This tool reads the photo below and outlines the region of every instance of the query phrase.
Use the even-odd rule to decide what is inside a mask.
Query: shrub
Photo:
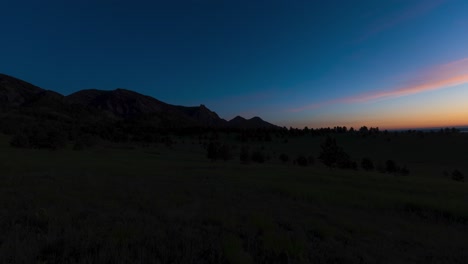
[[[207,150],[207,158],[214,160],[222,159],[226,161],[231,158],[231,154],[229,146],[226,144],[220,145],[220,143],[211,141],[208,145]]]
[[[308,161],[306,157],[302,155],[300,156],[296,159],[297,164],[300,166],[306,166],[308,165]]]
[[[458,170],[454,170],[452,173],[452,180],[462,182],[464,181],[464,175]]]
[[[223,159],[225,161],[229,160],[231,158],[231,154],[229,146],[227,144],[223,144],[218,150],[218,158]]]
[[[386,172],[391,173],[396,173],[400,170],[399,169],[395,161],[391,160],[387,160],[386,162],[386,166],[385,168]]]
[[[357,170],[357,163],[353,161],[351,161],[348,155],[347,155],[340,158],[337,163],[337,167],[341,169],[350,169]]]
[[[250,162],[249,161],[249,150],[247,146],[242,146],[240,154],[240,161],[244,163]]]
[[[85,148],[93,147],[96,144],[96,140],[92,135],[88,134],[84,134],[79,136],[78,136],[73,147],[74,150],[81,150]]]
[[[55,128],[51,128],[43,126],[38,126],[29,131],[24,131],[19,133],[14,136],[10,142],[10,145],[14,147],[24,148],[55,149],[65,147],[67,140],[68,135],[64,131]]]
[[[207,158],[212,160],[216,160],[218,157],[218,152],[219,144],[217,142],[213,142],[213,141],[209,143],[207,149]]]
[[[263,163],[265,162],[265,158],[264,154],[260,151],[254,151],[252,154],[251,160],[258,163]]]
[[[349,168],[353,167],[353,165],[348,154],[344,152],[342,148],[337,145],[336,140],[330,137],[326,137],[328,138],[321,145],[321,152],[319,158],[326,166],[330,167]]]
[[[407,168],[405,164],[400,170],[400,174],[404,175],[408,175],[410,172],[408,168]]]
[[[377,171],[381,173],[385,173],[386,171],[386,170],[385,166],[381,163],[379,163],[376,168]]]
[[[361,168],[367,171],[371,171],[374,170],[374,165],[372,161],[368,158],[363,158],[361,162]]]
[[[402,167],[398,166],[397,163],[393,160],[387,160],[385,164],[385,167],[383,171],[379,170],[380,172],[385,173],[385,172],[389,173],[405,175],[408,175],[410,172],[406,165],[405,165]]]
[[[283,153],[281,155],[280,153],[279,159],[284,163],[288,162],[289,160],[289,156],[287,154]]]
[[[30,146],[29,138],[26,134],[22,133],[18,133],[14,136],[13,136],[10,142],[10,144],[12,147],[21,148],[29,148]]]
[[[353,161],[351,161],[348,166],[348,168],[354,170],[358,170],[358,166],[357,162]]]

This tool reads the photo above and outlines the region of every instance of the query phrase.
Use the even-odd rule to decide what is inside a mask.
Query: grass
[[[442,168],[467,168],[462,160],[467,154],[461,150],[467,141],[453,137],[437,138],[416,141],[403,137],[391,140],[401,143],[388,145],[386,140],[377,138],[339,138],[338,142],[354,157],[364,156],[373,151],[375,160],[393,158],[398,162],[408,164],[412,173],[407,176],[358,171],[331,170],[320,165],[300,167],[271,160],[264,164],[241,164],[237,158],[226,162],[212,162],[205,158],[205,151],[199,144],[177,144],[170,148],[159,146],[144,148],[137,147],[99,146],[85,151],[59,150],[55,151],[14,149],[9,147],[7,138],[0,138],[0,263],[465,263],[468,258],[468,185],[443,178]],[[287,143],[264,143],[265,152],[317,154],[319,139],[296,138]],[[427,153],[431,143],[437,151]]]

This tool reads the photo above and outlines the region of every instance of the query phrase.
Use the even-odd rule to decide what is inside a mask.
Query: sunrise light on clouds
[[[327,101],[314,103],[303,107],[290,109],[291,112],[297,112],[314,109],[329,105],[338,104],[351,104],[367,102],[372,100],[387,99],[435,90],[443,89],[462,84],[468,83],[468,58],[437,66],[419,76],[417,81],[409,81],[415,84],[407,86],[394,88],[394,89],[380,91],[378,90],[353,96],[334,99]]]

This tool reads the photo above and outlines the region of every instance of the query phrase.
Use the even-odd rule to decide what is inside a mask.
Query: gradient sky
[[[189,106],[204,104],[225,119],[240,115],[249,118],[257,115],[275,124],[289,127],[378,126],[384,129],[468,125],[468,0],[336,1],[258,1],[226,0],[156,1],[84,0],[78,1],[16,0],[2,2],[0,21],[0,72],[67,95],[78,90],[92,88],[109,90],[117,88],[127,88],[172,104]]]

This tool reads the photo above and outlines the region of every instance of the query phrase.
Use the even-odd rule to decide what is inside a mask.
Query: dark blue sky
[[[468,124],[467,91],[468,59],[468,0],[337,1],[128,1],[25,1],[17,0],[2,4],[0,23],[2,38],[0,53],[0,72],[20,78],[47,89],[55,90],[66,95],[81,89],[93,88],[102,89],[127,88],[173,104],[186,105],[204,104],[228,120],[238,114],[250,117],[257,115],[279,125],[292,126],[377,125],[383,127],[446,125]],[[454,117],[437,119],[436,111]]]

